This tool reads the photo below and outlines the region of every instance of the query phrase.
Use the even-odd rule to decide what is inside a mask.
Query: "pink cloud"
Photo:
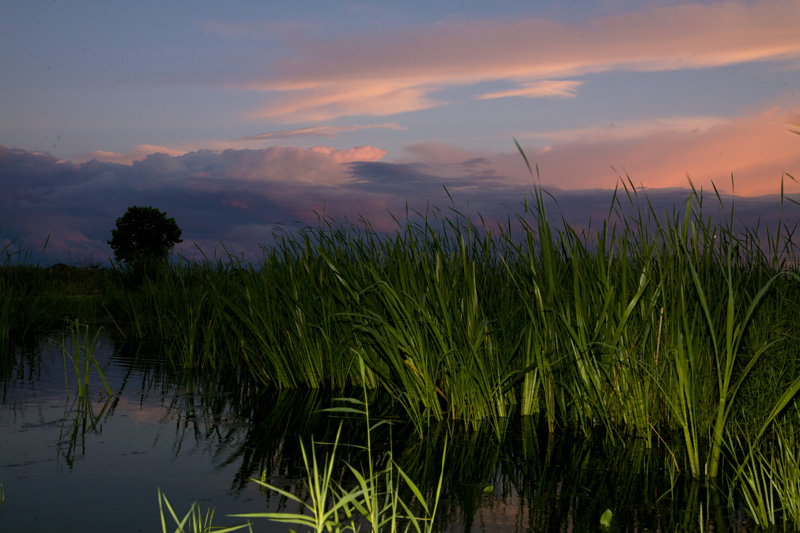
[[[270,119],[278,123],[312,122],[322,121],[341,116],[352,115],[360,115],[383,116],[431,108],[442,103],[427,97],[427,88],[403,86],[398,80],[367,80],[356,82],[331,80],[309,88],[292,90],[291,94],[277,97],[271,105],[256,113],[257,117]]]
[[[356,161],[378,161],[386,155],[387,151],[382,149],[370,146],[364,146],[343,150],[339,150],[327,147],[314,147],[310,149],[312,152],[321,153],[329,157],[334,164],[341,164]]]
[[[575,96],[577,89],[583,82],[566,80],[558,81],[546,81],[520,84],[520,88],[497,92],[485,93],[476,97],[479,99],[492,99],[510,97],[524,97],[529,98],[552,97],[559,97],[563,98]]]
[[[334,186],[348,182],[351,178],[342,164],[354,161],[378,161],[386,154],[386,150],[370,146],[357,147],[343,150],[319,146],[306,149],[293,147],[272,147],[260,150],[227,150],[222,152],[223,165],[218,172],[223,172],[225,177],[253,181],[285,182],[293,184]]]
[[[300,43],[298,53],[291,61],[276,65],[268,77],[241,84],[241,88],[278,93],[269,105],[256,114],[279,122],[318,121],[346,115],[389,115],[428,108],[445,103],[433,98],[430,94],[445,87],[491,81],[507,81],[522,84],[520,88],[490,94],[494,97],[509,96],[552,96],[552,92],[534,83],[593,72],[616,70],[654,71],[703,68],[747,62],[800,57],[800,40],[797,35],[797,22],[800,18],[800,4],[793,2],[766,1],[751,3],[728,2],[709,5],[689,4],[610,16],[576,26],[538,19],[441,23],[388,36],[368,33],[324,42]],[[575,87],[561,86],[561,95],[568,95]]]
[[[278,223],[317,224],[315,212],[342,223],[364,217],[379,231],[392,231],[396,226],[390,212],[402,221],[407,209],[424,211],[428,205],[446,210],[451,205],[471,216],[479,212],[489,220],[507,220],[508,210],[515,211],[535,184],[513,144],[503,153],[470,150],[429,142],[407,146],[405,158],[384,162],[385,149],[369,146],[346,149],[275,147],[256,150],[193,151],[182,155],[151,154],[127,166],[93,161],[81,164],[63,163],[48,155],[0,148],[0,207],[9,213],[2,237],[19,236],[21,244],[38,253],[48,235],[52,237],[47,251],[65,260],[104,259],[111,253],[106,244],[113,222],[130,204],[156,205],[178,219],[185,232],[185,253],[192,254],[194,242],[210,253],[221,252],[220,241],[233,253],[259,254],[258,244],[268,242]],[[539,165],[543,187],[568,201],[570,221],[605,216],[609,194],[586,189],[613,189],[621,178],[611,167],[650,189],[688,187],[687,172],[696,186],[710,191],[712,179],[722,191],[730,191],[730,175],[733,171],[737,195],[778,194],[784,171],[800,177],[800,136],[789,133],[798,118],[777,107],[733,120],[666,118],[616,124],[612,135],[600,136],[601,127],[565,132],[535,132],[529,140],[520,136],[531,164]],[[664,205],[685,200],[683,190],[662,197]],[[787,193],[797,195],[800,185],[787,182]],[[751,202],[751,212],[758,214],[764,203]]]
[[[172,156],[182,155],[188,151],[180,149],[161,146],[143,144],[125,152],[112,152],[99,150],[77,154],[72,158],[78,162],[83,162],[95,159],[100,161],[124,164],[131,164],[132,162],[144,159],[147,155],[155,153],[163,153]]]
[[[634,183],[653,188],[688,186],[687,173],[696,186],[710,190],[712,180],[720,190],[748,196],[779,193],[784,171],[800,177],[800,138],[787,132],[786,113],[777,108],[732,120],[720,120],[715,123],[708,118],[700,119],[693,128],[690,119],[655,120],[649,132],[645,122],[631,124],[632,132],[626,132],[624,123],[604,137],[592,129],[572,133],[558,132],[547,147],[528,146],[528,157],[539,164],[543,181],[563,189],[612,188],[618,178],[612,167],[630,176]],[[730,176],[734,177],[735,191],[731,191]]]
[[[712,190],[712,181],[720,191],[746,196],[779,194],[784,172],[800,179],[800,136],[790,133],[793,117],[781,108],[773,108],[736,119],[672,117],[618,123],[611,127],[593,127],[568,131],[522,133],[518,137],[532,165],[538,165],[542,184],[552,190],[613,189],[627,173],[635,185],[653,188],[689,188],[688,175],[696,187]],[[534,183],[520,154],[513,149],[503,153],[467,150],[434,142],[406,146],[406,157],[395,159],[397,165],[425,165],[425,173],[457,179],[477,175],[491,176],[492,183],[479,183],[489,195],[493,187],[532,187]],[[785,179],[786,192],[800,192],[800,185]],[[731,172],[734,179],[734,190],[731,190]]]
[[[518,135],[518,139],[531,139],[546,145],[556,144],[606,142],[613,140],[617,142],[641,138],[663,133],[684,134],[691,134],[704,131],[730,123],[730,119],[722,117],[706,116],[673,116],[671,117],[655,117],[646,119],[615,121],[600,125],[592,125],[576,129],[548,131],[539,131],[523,132]]]

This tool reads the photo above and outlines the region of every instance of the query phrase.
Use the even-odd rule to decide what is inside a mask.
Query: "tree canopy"
[[[107,242],[112,249],[116,260],[130,265],[140,263],[156,261],[165,261],[168,257],[175,244],[183,242],[181,238],[182,231],[173,217],[167,217],[167,213],[150,206],[131,206],[122,217],[116,219],[116,229],[112,229],[112,238]]]

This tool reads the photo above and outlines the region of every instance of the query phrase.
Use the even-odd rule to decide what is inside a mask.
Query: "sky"
[[[800,68],[800,2],[793,0],[714,2],[587,0],[569,2],[508,0],[484,1],[179,1],[6,0],[0,4],[0,248],[30,250],[44,261],[86,264],[106,261],[112,254],[107,242],[116,219],[131,205],[153,205],[173,217],[183,229],[183,255],[221,251],[256,258],[277,229],[316,224],[320,215],[344,224],[366,218],[377,230],[391,232],[408,211],[452,207],[473,218],[503,223],[540,185],[558,201],[565,221],[578,227],[607,213],[612,191],[624,183],[659,199],[665,208],[686,201],[688,186],[735,196],[740,215],[775,224],[781,195],[800,198],[800,134]],[[515,140],[538,171],[531,176]],[[800,220],[800,207],[782,214]]]

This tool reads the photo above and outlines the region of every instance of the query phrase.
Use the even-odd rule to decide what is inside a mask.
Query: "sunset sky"
[[[542,186],[556,197],[569,221],[608,211],[608,195],[626,174],[635,185],[667,201],[683,202],[689,184],[739,195],[737,210],[767,219],[775,215],[778,201],[754,197],[780,194],[783,179],[787,195],[800,199],[800,186],[785,175],[800,177],[800,137],[789,132],[800,128],[800,1],[780,0],[699,3],[614,0],[564,2],[514,1],[140,1],[136,2],[5,0],[0,6],[0,248],[11,243],[39,252],[47,239],[46,260],[80,263],[105,261],[112,253],[106,243],[115,220],[130,205],[153,205],[174,216],[184,231],[184,253],[198,246],[210,253],[222,243],[235,254],[255,255],[279,224],[315,223],[315,210],[340,221],[368,218],[380,231],[393,229],[390,213],[404,216],[406,207],[450,206],[445,186],[460,209],[501,221],[517,208],[535,185],[514,143],[516,138],[539,169]]]

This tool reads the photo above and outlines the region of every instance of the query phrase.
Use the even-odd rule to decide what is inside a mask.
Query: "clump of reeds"
[[[409,214],[393,235],[381,235],[368,224],[342,226],[324,218],[318,227],[280,235],[259,263],[178,264],[165,276],[124,294],[120,308],[137,337],[161,338],[176,366],[191,368],[245,365],[266,387],[342,389],[353,385],[387,389],[422,435],[431,422],[457,421],[472,429],[488,423],[499,439],[510,412],[545,416],[551,431],[568,427],[587,434],[599,426],[609,438],[634,435],[650,444],[681,434],[689,470],[694,477],[718,475],[724,437],[738,406],[757,397],[765,420],[789,403],[799,383],[788,371],[777,374],[766,395],[754,393],[777,360],[792,360],[792,345],[781,342],[800,326],[793,310],[799,296],[792,228],[782,227],[761,243],[755,230],[735,231],[732,205],[728,223],[704,216],[703,192],[692,189],[684,205],[661,214],[631,185],[623,184],[613,197],[606,220],[595,230],[577,231],[564,221],[555,226],[546,211],[547,194],[539,188],[513,221],[493,231],[454,210]],[[363,376],[355,370],[360,359],[367,365]]]
[[[76,379],[78,398],[86,397],[89,393],[89,386],[92,366],[93,366],[104,385],[106,393],[110,396],[112,392],[98,361],[95,354],[102,328],[98,328],[94,335],[90,338],[88,325],[82,324],[77,319],[70,325],[70,340],[68,344],[66,339],[62,339],[61,345],[66,387],[68,395],[70,390],[67,368],[68,359]]]
[[[252,533],[252,528],[248,523],[230,527],[221,527],[213,525],[214,513],[214,509],[208,509],[204,514],[197,503],[193,502],[189,510],[182,518],[178,516],[166,496],[159,488],[158,493],[159,508],[162,531],[162,533],[169,533],[170,529],[167,526],[167,515],[171,518],[175,526],[174,533],[227,533],[247,529]]]
[[[684,203],[662,213],[630,183],[623,182],[612,198],[606,218],[597,226],[579,230],[549,216],[550,196],[538,187],[506,223],[492,228],[453,209],[408,213],[392,235],[380,234],[366,221],[345,225],[323,218],[318,226],[280,234],[259,262],[179,261],[161,276],[134,286],[114,283],[106,305],[122,332],[137,339],[157,339],[176,368],[248,370],[263,387],[340,390],[354,386],[386,390],[422,436],[436,422],[458,423],[472,430],[488,426],[499,440],[512,413],[545,418],[550,431],[567,430],[589,435],[598,428],[611,440],[634,435],[648,444],[667,443],[692,477],[717,477],[725,461],[724,441],[745,433],[753,435],[782,418],[800,385],[797,362],[800,294],[794,227],[782,221],[764,237],[760,228],[736,229],[733,205],[717,192],[709,198],[730,211],[726,221],[709,217],[703,191],[691,189]],[[7,290],[10,279],[0,275],[0,289]]]
[[[346,398],[340,399],[345,405],[328,409],[329,413],[362,417],[366,425],[365,436],[366,472],[346,462],[345,465],[353,479],[352,486],[336,481],[339,460],[337,454],[341,432],[341,424],[332,445],[321,461],[318,455],[320,444],[312,441],[309,453],[301,443],[303,460],[307,475],[306,487],[310,502],[265,481],[265,476],[252,480],[265,488],[300,504],[305,513],[280,512],[240,514],[235,516],[249,518],[266,518],[276,522],[303,526],[318,532],[358,531],[363,522],[373,531],[408,531],[425,532],[434,531],[435,519],[444,476],[445,460],[440,461],[439,481],[434,493],[427,497],[389,453],[382,467],[376,470],[372,441],[373,431],[387,421],[373,422],[370,416],[367,389],[363,387],[364,399]],[[363,375],[367,367],[359,361],[358,372]],[[410,500],[403,495],[410,494]]]

